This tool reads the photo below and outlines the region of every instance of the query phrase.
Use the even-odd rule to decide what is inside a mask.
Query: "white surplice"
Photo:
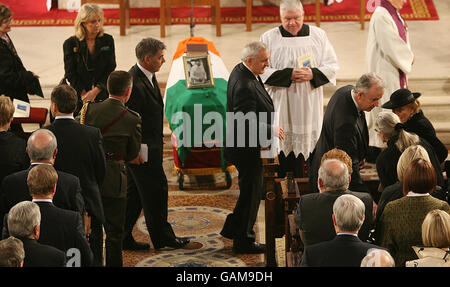
[[[411,49],[408,32],[406,33],[407,43],[400,37],[397,26],[387,9],[380,6],[375,9],[370,21],[366,51],[366,67],[367,72],[374,72],[384,80],[385,90],[380,102],[379,107],[375,107],[371,112],[366,112],[366,116],[369,132],[369,146],[383,147],[385,146],[375,130],[374,127],[377,115],[382,111],[381,105],[388,101],[392,93],[400,88],[399,72],[398,69],[402,70],[406,75],[411,71],[414,54]],[[403,23],[403,19],[400,17]]]
[[[293,83],[287,88],[266,85],[266,89],[272,98],[276,114],[275,123],[285,130],[285,141],[276,141],[278,152],[282,151],[287,156],[292,150],[296,157],[301,153],[307,159],[314,149],[321,132],[323,117],[323,86],[314,89],[309,82]],[[298,57],[310,53],[313,57],[315,66],[326,76],[331,84],[336,85],[336,73],[339,68],[336,55],[332,46],[323,30],[310,25],[310,32],[308,36],[288,37],[283,37],[278,27],[265,32],[261,37],[261,41],[267,45],[270,52],[270,65],[261,77],[264,82],[268,79],[273,72],[287,68],[299,68]]]

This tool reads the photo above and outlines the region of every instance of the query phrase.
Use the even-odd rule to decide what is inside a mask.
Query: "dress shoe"
[[[233,246],[232,250],[234,253],[241,254],[255,254],[264,253],[265,251],[265,245],[260,243],[252,242],[253,243],[239,244],[234,243]]]
[[[135,241],[134,238],[126,238],[123,240],[123,244],[122,249],[125,250],[148,250],[150,249],[150,245],[146,243],[138,242]]]
[[[154,249],[160,249],[166,247],[170,247],[176,249],[182,248],[183,247],[187,245],[190,241],[190,239],[186,237],[175,237],[175,238],[167,240],[167,241],[161,243],[161,244],[153,246],[156,248]]]

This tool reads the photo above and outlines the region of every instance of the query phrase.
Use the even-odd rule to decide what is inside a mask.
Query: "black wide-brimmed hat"
[[[392,109],[407,105],[408,104],[416,100],[422,94],[418,93],[413,93],[407,89],[399,89],[390,95],[390,100],[382,105],[382,108],[388,109]]]

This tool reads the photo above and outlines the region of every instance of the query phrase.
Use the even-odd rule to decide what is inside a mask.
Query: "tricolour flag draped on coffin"
[[[223,147],[226,133],[227,89],[227,84],[229,73],[213,43],[201,37],[190,37],[180,42],[174,55],[165,91],[165,115],[169,122],[169,126],[172,131],[172,143],[174,150],[175,173],[178,169],[188,169],[196,172],[183,172],[197,174],[206,174],[218,169],[225,171],[229,165],[223,157]],[[206,44],[208,48],[214,86],[201,88],[187,89],[183,58],[186,54],[187,44]],[[211,135],[212,130],[216,131],[212,137],[216,143],[213,148],[205,148],[204,135]],[[212,120],[205,120],[211,117],[205,116],[211,111],[217,116]],[[217,120],[219,114],[221,119]],[[214,125],[214,129],[210,128]],[[180,144],[181,140],[184,144]]]

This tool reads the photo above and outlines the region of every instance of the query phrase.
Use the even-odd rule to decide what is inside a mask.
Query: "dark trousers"
[[[102,200],[105,218],[105,222],[103,226],[106,234],[105,244],[106,250],[106,267],[123,267],[122,252],[122,241],[124,234],[124,229],[126,209],[127,204],[126,198],[118,198],[102,197]],[[91,246],[94,256],[94,266],[101,266],[103,261],[103,234],[102,225],[92,217],[91,224],[91,233],[90,237],[91,241]]]
[[[238,242],[243,244],[255,242],[255,233],[253,229],[256,220],[259,207],[262,196],[263,188],[263,177],[264,173],[261,158],[256,159],[248,160],[243,159],[233,162],[239,173],[238,177],[240,194],[233,212],[227,216],[224,226],[221,232],[223,236],[234,239],[234,243]]]
[[[125,236],[131,236],[132,229],[140,215],[142,208],[143,210],[147,228],[154,247],[159,249],[166,241],[176,238],[170,223],[167,222],[168,212],[168,187],[167,180],[162,165],[151,166],[146,163],[142,165],[133,165],[131,164],[127,166],[127,177],[128,181],[127,192],[127,206],[125,228]]]

